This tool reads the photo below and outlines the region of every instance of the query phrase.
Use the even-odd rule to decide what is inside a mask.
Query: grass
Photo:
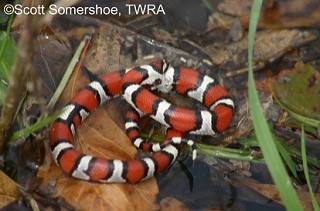
[[[255,36],[262,3],[262,0],[255,0],[253,4],[251,12],[250,21],[248,40],[248,60],[249,64],[248,85],[250,113],[251,113],[253,123],[258,142],[264,157],[267,166],[275,184],[279,192],[281,198],[287,210],[302,210],[302,206],[293,187],[289,176],[287,172],[284,164],[278,151],[272,135],[269,129],[268,124],[264,116],[263,112],[254,83],[253,70],[253,49]]]
[[[249,64],[249,90],[249,99],[250,109],[257,139],[262,152],[264,156],[264,159],[258,158],[249,150],[244,150],[230,149],[219,147],[203,145],[199,145],[199,148],[203,153],[223,158],[251,161],[263,161],[265,162],[278,189],[282,200],[285,206],[289,210],[302,210],[302,206],[292,185],[284,164],[282,159],[289,160],[288,155],[285,153],[287,149],[274,140],[274,136],[270,132],[266,119],[264,117],[262,110],[254,84],[253,71],[253,51],[254,39],[257,26],[257,22],[259,17],[262,0],[255,0],[253,4],[251,16],[248,40],[249,46],[248,50]],[[84,43],[81,43],[71,63],[65,76],[47,107],[52,108],[55,104],[66,84],[75,65],[83,47]],[[55,119],[58,114],[57,113],[53,115],[45,118],[34,125],[16,132],[11,136],[10,141],[15,140],[22,136],[26,136],[38,130],[51,123]],[[309,188],[313,206],[315,210],[319,210],[319,205],[318,205],[312,190],[308,173],[307,157],[304,136],[304,128],[302,125],[301,148],[301,153],[306,180]],[[11,45],[6,37],[0,48],[0,60],[1,62],[7,45]],[[9,76],[8,68],[5,68],[4,75]],[[292,171],[294,171],[293,164],[288,164],[288,161],[287,164]],[[10,19],[8,26],[10,26],[12,21],[12,15]],[[202,1],[207,5],[207,0]],[[9,27],[6,34],[10,31]],[[212,10],[214,8],[208,8]]]
[[[2,106],[5,100],[5,98],[7,90],[7,85],[3,81],[8,82],[11,73],[11,69],[15,61],[17,51],[15,42],[11,38],[9,34],[11,30],[11,23],[12,25],[14,15],[12,13],[9,18],[7,27],[6,31],[1,31],[0,34],[0,44],[1,42],[0,49],[0,80],[1,78],[0,85],[0,106]],[[14,2],[16,3],[18,1],[17,0]]]
[[[7,86],[6,82],[9,80],[11,73],[11,69],[14,64],[17,52],[16,43],[11,38],[9,34],[11,29],[11,25],[13,20],[13,15],[11,15],[8,22],[8,26],[6,31],[1,31],[0,34],[0,80],[0,106],[4,104],[5,97],[7,94]],[[73,70],[79,59],[81,53],[86,43],[89,38],[87,36],[80,44],[64,76],[55,92],[48,105],[48,109],[52,109],[62,92],[68,81]],[[61,111],[59,111],[49,116],[42,118],[36,123],[25,128],[19,130],[10,135],[9,141],[13,141],[17,140],[22,137],[25,137],[39,130],[52,123],[57,117]]]
[[[312,203],[314,210],[318,211],[320,210],[319,205],[317,202],[313,192],[309,177],[307,161],[306,149],[304,135],[304,126],[302,123],[301,134],[301,150],[302,158],[304,173],[307,183],[309,190]]]
[[[59,111],[51,115],[41,119],[37,122],[25,128],[19,130],[15,132],[10,136],[9,141],[15,141],[22,137],[26,137],[35,132],[39,130],[44,128],[44,127],[49,125],[58,117],[61,112],[62,111]]]
[[[11,70],[14,64],[17,52],[17,50],[16,45],[14,41],[7,32],[1,31],[0,34],[0,44],[1,42],[0,51],[0,106],[4,105],[6,94],[7,96],[7,84],[9,80],[11,72]]]
[[[57,101],[68,82],[71,75],[75,67],[78,62],[82,52],[87,43],[89,39],[90,38],[86,36],[82,41],[79,46],[70,63],[61,81],[52,97],[49,102],[47,108],[50,110],[52,110]],[[39,121],[34,124],[27,127],[19,130],[15,132],[10,136],[9,140],[11,141],[15,141],[22,137],[25,137],[47,126],[53,122],[59,115],[62,111],[61,110],[49,116],[41,118]]]
[[[71,61],[69,65],[54,94],[50,100],[50,101],[48,104],[47,108],[51,110],[54,106],[58,100],[60,96],[67,84],[75,67],[78,62],[83,50],[85,47],[87,43],[90,38],[89,36],[86,36],[81,42]]]

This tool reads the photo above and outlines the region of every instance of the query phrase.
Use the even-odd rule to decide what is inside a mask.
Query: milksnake
[[[50,133],[50,145],[54,160],[65,174],[79,179],[96,182],[111,183],[119,183],[123,182],[134,183],[150,178],[163,171],[176,160],[179,150],[175,144],[185,143],[193,147],[193,141],[182,138],[184,133],[207,135],[212,135],[223,132],[231,122],[234,104],[226,90],[209,76],[201,74],[196,70],[184,68],[174,68],[165,61],[161,60],[132,69],[123,70],[103,75],[95,79],[87,86],[76,94],[64,108],[62,112],[52,125]],[[149,151],[156,152],[152,156],[130,161],[110,160],[81,153],[76,150],[74,144],[74,137],[77,129],[80,125],[97,107],[120,95],[139,113],[137,117],[126,115],[126,132],[136,147]],[[139,116],[145,114],[149,115],[157,121],[169,128],[167,135],[167,141],[163,144],[150,144],[141,138],[137,123]],[[174,91],[186,95],[203,103],[210,110],[193,110],[176,107],[153,94],[146,87],[164,92]]]

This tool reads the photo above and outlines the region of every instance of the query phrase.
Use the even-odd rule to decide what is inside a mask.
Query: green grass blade
[[[262,158],[256,155],[254,151],[248,150],[235,149],[223,147],[209,145],[203,144],[196,144],[198,152],[205,155],[217,157],[226,159],[230,159],[243,161],[258,162],[263,162]]]
[[[287,166],[290,170],[291,172],[298,181],[299,179],[299,178],[296,171],[295,164],[292,159],[290,155],[283,144],[279,141],[275,140],[277,138],[275,137],[274,136],[274,140],[276,144],[278,150],[283,160]]]
[[[52,109],[56,103],[65,87],[66,86],[71,75],[77,63],[86,44],[86,43],[90,37],[88,36],[81,41],[81,42],[70,63],[61,81],[54,94],[50,100],[47,107],[48,109]]]
[[[20,130],[13,133],[9,139],[10,141],[14,141],[22,137],[25,137],[37,131],[50,124],[58,117],[61,112],[62,111],[59,111],[51,115],[40,120],[34,124],[30,126]]]
[[[1,43],[0,50],[0,107],[4,103],[7,92],[7,83],[11,74],[11,70],[15,62],[17,50],[16,45],[13,39],[11,39],[10,35],[3,31],[1,32],[0,33],[0,45]]]
[[[309,190],[312,202],[312,203],[314,210],[319,211],[320,209],[313,192],[309,177],[307,161],[306,148],[304,136],[304,126],[302,123],[301,134],[301,151],[303,166],[305,177]]]
[[[11,14],[8,23],[7,27],[6,32],[1,32],[0,37],[0,44],[1,42],[0,51],[0,66],[1,64],[0,71],[0,77],[5,80],[6,80],[10,77],[11,68],[14,62],[16,55],[16,47],[15,42],[11,39],[9,34],[11,30],[11,25],[13,21],[14,14]],[[16,4],[18,0],[15,0],[14,4]]]
[[[264,157],[267,166],[280,194],[282,200],[285,206],[289,210],[302,210],[301,204],[291,183],[291,181],[288,175],[279,153],[274,142],[266,120],[263,114],[262,108],[260,104],[256,89],[255,88],[253,74],[253,50],[254,40],[261,8],[262,0],[255,0],[252,7],[250,19],[249,33],[248,38],[249,76],[248,80],[249,86],[249,99],[250,111],[256,135]]]
[[[2,31],[1,33],[0,31],[0,41],[1,45],[0,50],[0,78],[3,80],[8,81],[9,78],[11,73],[11,69],[15,61],[17,51],[15,42],[10,36],[7,32]]]
[[[211,3],[207,0],[202,0],[202,2],[204,5],[211,13],[214,12],[214,8]]]

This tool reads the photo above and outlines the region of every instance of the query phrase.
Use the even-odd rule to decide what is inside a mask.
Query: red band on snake
[[[210,135],[222,132],[226,129],[231,121],[233,113],[233,103],[225,89],[208,76],[199,74],[194,70],[182,68],[173,68],[163,61],[157,61],[148,65],[144,65],[134,69],[125,71],[125,70],[103,75],[98,79],[93,81],[86,87],[75,95],[73,99],[65,106],[63,112],[55,121],[52,126],[50,138],[50,145],[54,159],[64,173],[71,176],[79,179],[97,182],[124,182],[135,183],[152,177],[156,174],[161,172],[174,162],[178,155],[178,149],[170,143],[187,143],[189,142],[181,138],[178,142],[173,141],[160,147],[160,151],[149,157],[131,161],[113,160],[87,155],[77,151],[74,146],[74,137],[76,130],[89,114],[95,110],[98,106],[118,96],[123,92],[124,98],[137,110],[150,115],[158,121],[166,126],[175,130],[197,134],[203,134]],[[211,111],[196,111],[175,107],[143,88],[144,85],[150,85],[160,90],[165,92],[173,90],[180,94],[185,94],[203,103]],[[144,140],[140,144],[145,144]],[[139,147],[140,145],[134,144]]]

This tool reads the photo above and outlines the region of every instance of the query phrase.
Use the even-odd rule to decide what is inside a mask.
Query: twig
[[[12,126],[16,116],[21,106],[23,100],[26,93],[26,85],[29,73],[32,71],[33,43],[33,39],[34,35],[37,31],[33,23],[34,16],[25,16],[25,24],[21,32],[21,37],[18,46],[18,54],[9,80],[6,98],[2,109],[0,121],[0,153],[2,153],[10,132]]]

